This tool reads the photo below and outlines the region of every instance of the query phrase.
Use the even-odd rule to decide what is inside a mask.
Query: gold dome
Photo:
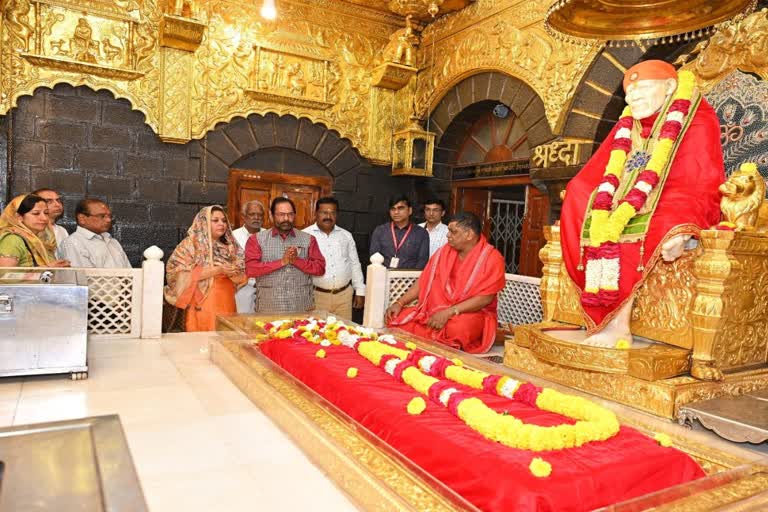
[[[566,38],[588,40],[645,40],[663,38],[685,34],[689,36],[706,29],[729,21],[741,19],[756,8],[757,0],[559,0],[548,11],[546,20],[547,28],[557,35],[565,35]]]

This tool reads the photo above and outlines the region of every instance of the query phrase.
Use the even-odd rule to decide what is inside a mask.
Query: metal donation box
[[[74,379],[86,375],[88,286],[85,275],[79,271],[65,269],[8,268],[0,270],[0,376],[70,373]]]

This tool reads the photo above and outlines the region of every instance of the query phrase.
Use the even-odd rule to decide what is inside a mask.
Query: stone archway
[[[430,115],[430,129],[436,132],[435,176],[445,179],[448,175],[448,166],[455,161],[455,138],[462,128],[461,124],[452,124],[461,113],[474,104],[484,101],[493,101],[505,104],[522,123],[526,130],[530,147],[542,144],[554,138],[546,116],[543,102],[533,89],[521,80],[499,72],[483,72],[466,78],[449,90],[437,104]]]
[[[484,232],[491,242],[505,257],[508,272],[540,275],[538,251],[544,242],[541,226],[548,215],[547,198],[533,187],[529,176],[529,149],[547,142],[554,138],[546,116],[543,102],[533,89],[517,78],[498,72],[483,72],[467,78],[451,88],[438,103],[430,117],[431,129],[437,133],[434,169],[435,176],[443,181],[450,192],[451,211],[472,211],[483,220]],[[505,121],[507,130],[500,139],[491,134],[489,141],[479,141],[486,128],[492,132],[504,123],[494,121],[496,115],[491,112],[500,104],[509,108],[508,113],[498,116]],[[473,142],[486,151],[485,158],[462,160],[468,142]],[[494,158],[494,149],[503,149],[504,157]],[[468,176],[464,173],[467,163],[472,170]],[[460,169],[463,179],[457,179],[457,173]],[[520,152],[518,144],[522,144],[524,151]]]

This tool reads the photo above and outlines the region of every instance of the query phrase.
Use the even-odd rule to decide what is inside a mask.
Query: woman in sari
[[[48,207],[46,201],[41,197],[30,194],[18,196],[9,203],[0,216],[0,267],[68,267],[70,263],[66,260],[56,260],[55,254],[56,246],[55,236],[49,225]]]
[[[214,331],[216,315],[236,312],[235,291],[247,282],[244,272],[244,262],[223,209],[216,205],[202,209],[196,216],[188,231],[188,235],[177,247],[168,261],[166,269],[167,283],[165,290],[166,300],[177,307],[186,310],[185,331]]]

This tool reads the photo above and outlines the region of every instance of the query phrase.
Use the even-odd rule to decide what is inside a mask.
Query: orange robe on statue
[[[481,236],[479,241],[463,261],[459,259],[457,251],[449,245],[444,246],[432,256],[419,278],[419,297],[417,306],[404,308],[396,318],[389,323],[389,327],[399,327],[416,335],[427,338],[470,353],[482,353],[488,351],[495,339],[497,324],[497,297],[480,311],[463,313],[450,318],[441,330],[436,330],[427,326],[428,319],[435,313],[453,306],[475,296],[495,295],[505,287],[505,264],[503,256]]]

